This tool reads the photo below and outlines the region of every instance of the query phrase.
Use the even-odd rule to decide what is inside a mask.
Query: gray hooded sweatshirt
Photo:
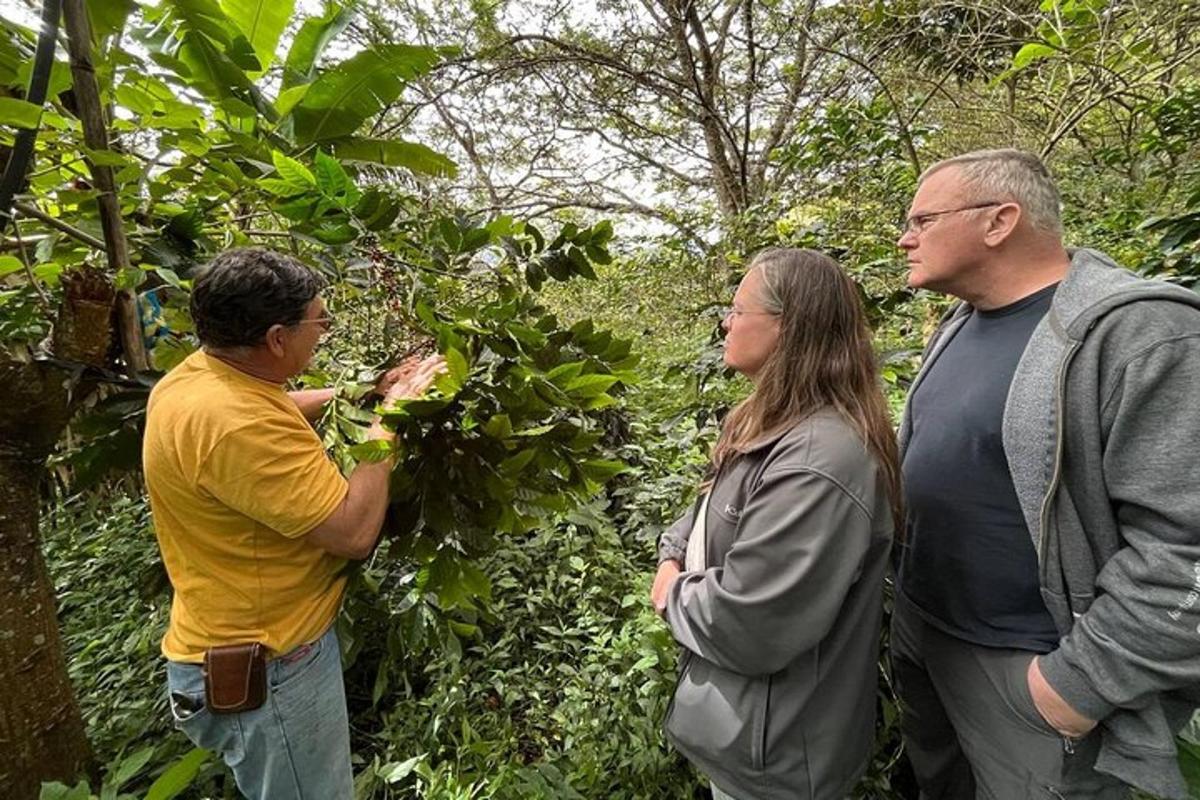
[[[1015,372],[1006,403],[1003,424],[1004,449],[1025,520],[1038,555],[1042,596],[1062,636],[1057,649],[1040,659],[1041,670],[1052,687],[1076,710],[1100,722],[1101,748],[1095,768],[1140,789],[1174,800],[1190,797],[1178,766],[1174,737],[1200,702],[1200,295],[1169,283],[1144,279],[1118,267],[1102,252],[1074,250],[1069,271],[1055,294],[1050,311],[1034,331]],[[931,340],[913,390],[973,309],[964,303],[951,311]],[[901,449],[909,442],[910,412],[906,410],[900,434]]]
[[[884,480],[860,438],[838,414],[826,408],[778,435],[764,438],[719,474],[711,490],[706,517],[706,570],[683,573],[670,590],[665,617],[677,641],[685,648],[679,681],[664,724],[670,741],[721,788],[745,800],[831,800],[846,796],[864,771],[873,748],[876,676],[884,574],[888,566],[893,520]],[[695,509],[662,535],[659,557],[683,561]]]

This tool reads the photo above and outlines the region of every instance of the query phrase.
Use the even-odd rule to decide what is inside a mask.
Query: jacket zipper
[[[768,721],[770,715],[771,699],[773,684],[773,675],[768,675],[762,718],[761,729],[756,732],[759,743],[758,766],[759,769],[765,769],[767,750]]]
[[[674,708],[676,695],[689,666],[693,655],[691,651],[681,647],[682,654],[675,685],[672,691],[668,705],[664,715],[664,723],[669,720]]]
[[[1076,340],[1071,343],[1060,364],[1057,380],[1054,469],[1042,501],[1039,523],[1040,527],[1037,554],[1039,565],[1044,564],[1044,552],[1050,520],[1050,512],[1052,501],[1061,479],[1065,434],[1065,394],[1067,369],[1081,343]]]

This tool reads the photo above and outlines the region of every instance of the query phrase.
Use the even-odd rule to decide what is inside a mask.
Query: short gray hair
[[[1042,160],[1034,154],[1014,149],[991,149],[974,151],[938,162],[924,171],[918,182],[922,183],[933,174],[949,167],[956,167],[967,185],[979,201],[1000,200],[1018,203],[1035,228],[1062,235],[1061,200],[1055,181]]]

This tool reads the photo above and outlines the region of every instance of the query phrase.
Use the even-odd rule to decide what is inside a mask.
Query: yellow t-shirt
[[[303,536],[329,517],[346,496],[347,482],[325,453],[319,437],[281,386],[250,376],[205,353],[197,351],[156,384],[149,398],[143,456],[154,526],[174,592],[169,628],[161,644],[164,655],[173,661],[200,662],[207,647],[254,641],[263,642],[275,655],[317,638],[334,621],[345,585],[343,560],[308,542]]]

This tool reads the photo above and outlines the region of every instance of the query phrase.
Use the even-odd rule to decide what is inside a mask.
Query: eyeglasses
[[[330,315],[326,314],[325,316],[309,319],[303,319],[297,321],[291,325],[313,324],[317,324],[321,326],[323,332],[327,333],[332,329],[334,320]]]
[[[1003,202],[991,201],[962,207],[916,214],[905,219],[900,226],[904,235],[910,234],[920,235],[938,219],[945,215],[967,211],[976,210],[1003,205]]]
[[[764,311],[753,311],[741,309],[733,306],[727,306],[719,309],[721,313],[721,319],[725,319],[731,316],[735,318],[747,315],[761,315],[778,316],[778,312]]]

